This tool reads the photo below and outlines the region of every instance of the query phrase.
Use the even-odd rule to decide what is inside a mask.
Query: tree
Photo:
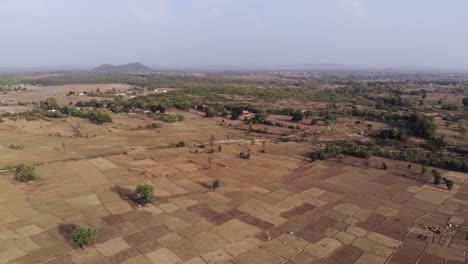
[[[302,120],[303,120],[304,116],[302,112],[300,111],[295,111],[292,115],[292,117],[291,121],[294,122],[298,122]]]
[[[319,122],[315,119],[314,119],[311,121],[311,125],[317,125],[318,123]]]
[[[410,169],[412,168],[412,164],[410,164],[407,166],[409,170]]]
[[[135,193],[138,199],[142,205],[145,205],[149,203],[154,203],[155,199],[154,191],[154,187],[153,186],[148,184],[143,184],[145,185],[138,185],[136,188]]]
[[[212,148],[213,148],[215,140],[215,135],[211,135],[209,143],[211,147]]]
[[[218,152],[221,152],[222,150],[222,146],[220,144],[218,147]]]
[[[77,226],[69,235],[68,238],[72,241],[76,243],[81,247],[83,248],[91,244],[96,240],[97,236],[97,232],[95,229],[86,227]]]
[[[468,97],[466,97],[462,99],[462,102],[464,106],[468,106]]]
[[[433,169],[432,172],[432,174],[434,178],[434,184],[438,185],[439,184],[440,184],[442,178],[440,173],[435,169]]]
[[[16,166],[16,171],[15,169],[16,175],[16,180],[22,182],[26,182],[37,179],[36,178],[36,174],[35,167],[33,166],[28,166],[23,164],[19,164],[21,165]]]
[[[443,178],[443,182],[444,181],[446,185],[449,190],[452,190],[454,183],[453,181],[445,178]]]
[[[220,187],[220,181],[219,180],[215,180],[214,182],[213,180],[212,187],[214,189],[216,189]]]
[[[384,162],[382,163],[382,167],[385,171],[386,170],[388,169],[388,165]]]

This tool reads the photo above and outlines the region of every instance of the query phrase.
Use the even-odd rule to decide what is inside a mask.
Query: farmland
[[[232,263],[236,264],[259,263],[462,263],[467,261],[468,230],[464,224],[468,217],[466,106],[468,83],[465,79],[429,79],[424,76],[375,76],[305,75],[298,73],[258,73],[254,74],[211,74],[197,75],[157,74],[146,76],[123,74],[108,75],[6,76],[1,80],[0,115],[0,263]],[[70,234],[78,226],[91,228],[98,232],[95,242],[84,248],[70,240]],[[143,205],[134,192],[138,185],[154,186],[155,202]],[[16,180],[19,164],[33,166],[37,177],[27,183]],[[434,183],[437,174],[441,177],[439,185]]]

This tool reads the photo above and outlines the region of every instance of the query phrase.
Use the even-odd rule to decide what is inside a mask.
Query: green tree
[[[91,244],[96,240],[97,236],[97,232],[95,229],[86,227],[77,226],[73,231],[68,237],[70,240],[76,243],[81,247],[83,248]]]
[[[135,193],[138,199],[142,205],[145,205],[149,203],[154,203],[155,199],[156,199],[154,193],[154,188],[153,186],[148,184],[143,184],[145,185],[138,185],[136,188]]]
[[[468,97],[466,97],[462,99],[462,102],[464,106],[468,106]]]
[[[33,180],[35,180],[37,176],[36,175],[35,167],[33,166],[28,166],[23,164],[19,164],[21,165],[16,166],[16,171],[15,169],[16,175],[16,180],[22,182],[27,182]]]
[[[453,181],[445,178],[443,178],[444,181],[446,185],[449,190],[452,190],[454,183]]]
[[[292,115],[292,117],[291,121],[294,122],[298,122],[302,120],[303,120],[304,116],[302,112],[300,111],[295,111]]]

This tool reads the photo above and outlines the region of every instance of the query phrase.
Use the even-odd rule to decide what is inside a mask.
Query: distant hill
[[[148,67],[141,63],[136,62],[138,63],[132,63],[120,65],[104,64],[97,67],[92,70],[93,72],[102,73],[122,73],[143,74],[148,74],[154,72],[154,70]]]

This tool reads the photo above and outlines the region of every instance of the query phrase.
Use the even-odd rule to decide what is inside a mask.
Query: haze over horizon
[[[153,67],[190,67],[223,65],[227,67],[246,66],[272,66],[306,64],[327,64],[350,65],[363,67],[444,68],[457,68],[468,69],[468,33],[468,17],[464,14],[468,8],[468,2],[461,0],[446,1],[426,0],[405,1],[401,0],[386,1],[356,0],[298,0],[286,1],[264,0],[109,0],[96,1],[24,0],[1,0],[0,5],[0,29],[4,36],[0,44],[0,68],[47,67],[94,67],[104,63],[121,64],[138,61]]]

